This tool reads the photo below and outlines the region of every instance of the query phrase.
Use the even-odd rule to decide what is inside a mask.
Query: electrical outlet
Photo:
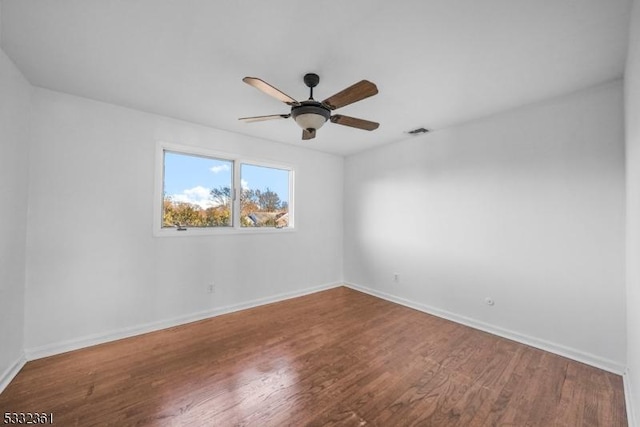
[[[398,273],[394,273],[393,275],[393,279],[394,283],[399,283],[400,281],[400,274]]]
[[[207,293],[215,293],[215,285],[214,283],[210,283],[207,287]]]

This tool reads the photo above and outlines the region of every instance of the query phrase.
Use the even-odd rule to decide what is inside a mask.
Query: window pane
[[[232,225],[232,189],[233,161],[224,160],[201,156],[164,151],[163,214],[163,227],[215,227]]]
[[[245,164],[241,164],[241,194],[240,203],[241,227],[272,227],[281,228],[289,226],[289,205],[290,197],[289,190],[290,170]]]

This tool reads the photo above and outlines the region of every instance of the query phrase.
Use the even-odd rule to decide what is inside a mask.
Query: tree
[[[231,221],[230,214],[230,210],[225,206],[217,206],[205,210],[205,220],[206,226],[225,226],[230,225]]]
[[[165,197],[164,201],[163,226],[167,227],[171,227],[179,224],[185,226],[200,226],[204,225],[200,207],[189,203],[179,202],[175,202],[169,197]]]
[[[230,187],[226,186],[220,186],[220,187],[212,189],[210,192],[213,201],[219,206],[230,206],[231,199],[232,199],[231,195],[231,191]]]
[[[262,210],[268,212],[275,212],[281,208],[281,202],[278,194],[272,191],[271,191],[268,186],[264,192],[256,191],[258,199],[258,203]]]

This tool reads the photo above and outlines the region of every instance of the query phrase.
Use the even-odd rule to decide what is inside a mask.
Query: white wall
[[[0,390],[18,367],[23,354],[25,269],[25,248],[28,181],[28,130],[31,86],[1,49],[0,50]]]
[[[627,352],[628,370],[625,379],[627,403],[635,415],[636,421],[640,413],[640,3],[636,0],[633,4],[629,50],[625,75],[626,160],[627,210],[627,321]]]
[[[620,80],[576,93],[355,155],[345,159],[345,280],[381,295],[403,300],[415,306],[565,354],[619,372],[625,364],[624,214],[623,94]],[[483,303],[487,295],[495,300],[493,308]],[[400,283],[394,283],[392,274],[400,273]]]
[[[152,325],[158,327],[230,306],[241,306],[251,301],[337,283],[342,280],[342,204],[343,158],[310,150],[256,139],[42,89],[34,89],[32,110],[32,135],[28,232],[26,346],[28,354],[37,356],[83,345]],[[277,234],[226,235],[203,237],[152,237],[155,153],[157,140],[203,147],[292,165],[296,168],[295,197],[296,231]],[[206,295],[206,284],[216,282],[216,294]]]

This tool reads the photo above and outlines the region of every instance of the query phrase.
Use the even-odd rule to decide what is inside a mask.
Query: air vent
[[[430,132],[430,130],[422,127],[413,130],[407,131],[408,134],[413,135],[417,135],[426,133]]]

